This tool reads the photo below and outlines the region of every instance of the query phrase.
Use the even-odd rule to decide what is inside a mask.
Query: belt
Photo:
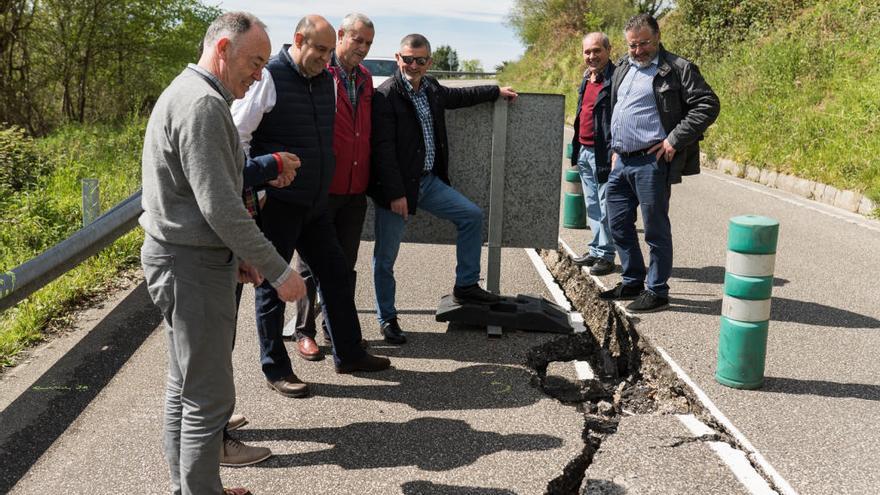
[[[430,170],[423,170],[420,176],[422,178],[423,178],[431,174],[432,174],[432,169]]]
[[[639,150],[628,152],[618,152],[617,155],[623,158],[628,158],[645,156],[651,154],[649,150],[654,147],[658,143],[654,143],[654,144]]]

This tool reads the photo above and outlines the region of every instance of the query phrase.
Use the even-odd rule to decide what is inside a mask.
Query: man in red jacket
[[[367,55],[373,42],[375,32],[373,22],[366,16],[359,13],[351,13],[344,18],[338,32],[335,52],[327,68],[333,76],[336,87],[336,112],[334,125],[333,148],[336,159],[336,166],[329,192],[328,212],[344,252],[350,273],[352,290],[354,290],[356,277],[355,266],[367,205],[365,192],[369,181],[371,124],[371,103],[374,89],[370,72],[361,62]],[[297,342],[296,351],[302,358],[313,361],[322,359],[323,355],[315,341],[316,287],[307,265],[297,256],[296,268],[305,278],[308,296],[296,302],[296,317],[289,325],[296,329],[286,329],[285,334],[292,330]]]

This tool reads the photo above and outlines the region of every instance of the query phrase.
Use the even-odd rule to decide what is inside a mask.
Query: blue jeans
[[[456,272],[456,286],[465,286],[477,284],[480,274],[480,256],[482,244],[482,210],[467,198],[431,173],[421,179],[419,193],[418,207],[440,218],[452,221],[457,229],[456,252],[457,261]],[[375,243],[373,258],[373,272],[378,321],[383,324],[397,317],[397,311],[395,306],[396,284],[394,276],[394,266],[407,222],[399,215],[388,209],[376,206]]]
[[[588,244],[589,255],[612,262],[615,257],[615,247],[612,239],[610,221],[607,211],[606,195],[607,197],[607,182],[600,184],[596,172],[595,155],[592,147],[581,146],[577,163],[585,199],[587,219],[593,237]]]
[[[673,249],[671,226],[668,213],[671,190],[668,181],[668,165],[664,160],[658,163],[653,155],[620,159],[609,176],[607,202],[613,239],[618,251],[622,268],[623,284],[631,286],[645,284],[647,289],[659,296],[668,297],[669,288],[667,283],[672,271]],[[640,206],[645,232],[645,241],[649,247],[650,264],[646,271],[636,232],[636,210]]]

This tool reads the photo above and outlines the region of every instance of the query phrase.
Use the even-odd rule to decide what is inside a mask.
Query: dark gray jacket
[[[669,175],[669,183],[680,183],[683,175],[694,175],[700,172],[699,142],[707,128],[716,120],[720,110],[720,103],[718,97],[701,75],[697,66],[689,61],[667,51],[660,44],[658,70],[653,82],[654,93],[662,124],[667,135],[667,140],[676,149],[676,153],[670,164]],[[618,89],[630,67],[629,61],[625,59],[619,62],[612,79],[612,107],[616,105]]]
[[[593,123],[595,135],[595,142],[594,146],[597,175],[597,179],[600,184],[607,182],[611,169],[611,127],[610,123],[613,108],[610,97],[612,76],[616,67],[614,63],[610,62],[605,67],[603,86],[596,98],[593,110]],[[572,166],[576,166],[581,145],[579,138],[580,119],[584,92],[590,75],[586,72],[578,91],[578,97],[574,122],[574,136],[572,142],[572,151],[571,162]]]

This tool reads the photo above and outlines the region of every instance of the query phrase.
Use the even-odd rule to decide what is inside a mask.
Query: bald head
[[[336,35],[332,25],[323,17],[319,15],[309,15],[302,18],[298,23],[295,30],[291,57],[306,77],[313,77],[321,73],[329,62],[336,40]]]

